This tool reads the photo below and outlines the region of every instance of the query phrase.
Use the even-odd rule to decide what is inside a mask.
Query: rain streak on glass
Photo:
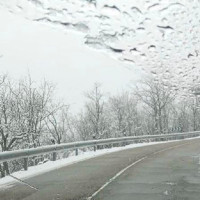
[[[157,79],[161,78],[166,82],[170,81],[174,89],[183,91],[183,96],[194,85],[199,81],[200,68],[199,64],[200,52],[200,34],[199,30],[200,24],[200,0],[142,0],[138,1],[134,0],[59,0],[5,0],[0,6],[6,5],[7,9],[37,23],[43,23],[50,26],[62,29],[64,31],[75,31],[81,33],[85,40],[84,41],[88,47],[104,51],[123,62],[128,62],[133,67],[141,67],[145,73],[150,73]]]

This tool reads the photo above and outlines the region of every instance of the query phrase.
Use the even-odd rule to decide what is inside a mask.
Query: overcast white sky
[[[64,98],[65,102],[72,104],[72,110],[78,111],[82,106],[84,101],[83,92],[92,88],[94,82],[101,82],[105,92],[115,93],[127,88],[131,80],[137,80],[140,76],[141,72],[140,70],[117,60],[102,52],[91,49],[83,44],[83,37],[80,33],[66,32],[38,23],[30,21],[11,13],[4,9],[0,8],[0,25],[1,29],[0,34],[0,55],[3,55],[0,59],[0,72],[8,73],[11,77],[18,78],[25,76],[29,71],[34,80],[40,80],[44,78],[57,84],[58,95]]]

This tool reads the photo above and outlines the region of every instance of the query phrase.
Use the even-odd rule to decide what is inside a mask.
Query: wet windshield
[[[5,0],[0,0],[0,200],[26,200],[37,199],[52,200],[99,199],[103,200],[146,199],[199,199],[199,177],[200,95],[200,0]]]

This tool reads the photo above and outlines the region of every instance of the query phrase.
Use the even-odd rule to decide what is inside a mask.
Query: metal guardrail
[[[143,140],[157,140],[161,139],[168,140],[174,140],[188,138],[196,137],[200,136],[200,131],[199,131],[194,132],[176,133],[171,134],[153,135],[147,135],[137,136],[125,137],[113,138],[97,140],[93,140],[77,142],[60,144],[56,145],[51,145],[35,148],[12,151],[9,151],[0,153],[0,163],[8,161],[15,160],[22,158],[24,158],[24,169],[27,170],[28,168],[28,159],[29,157],[38,156],[44,154],[53,153],[53,161],[55,161],[57,152],[68,150],[72,150],[75,149],[76,151],[76,155],[78,155],[78,149],[81,148],[94,146],[94,151],[96,151],[96,147],[99,145],[113,144],[117,143],[136,142]]]

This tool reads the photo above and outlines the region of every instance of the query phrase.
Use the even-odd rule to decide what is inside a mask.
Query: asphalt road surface
[[[0,200],[80,200],[84,199],[107,200],[194,200],[200,200],[200,139],[188,140],[136,148],[109,154],[83,161],[24,180],[29,186],[19,182],[7,189],[0,189]]]

